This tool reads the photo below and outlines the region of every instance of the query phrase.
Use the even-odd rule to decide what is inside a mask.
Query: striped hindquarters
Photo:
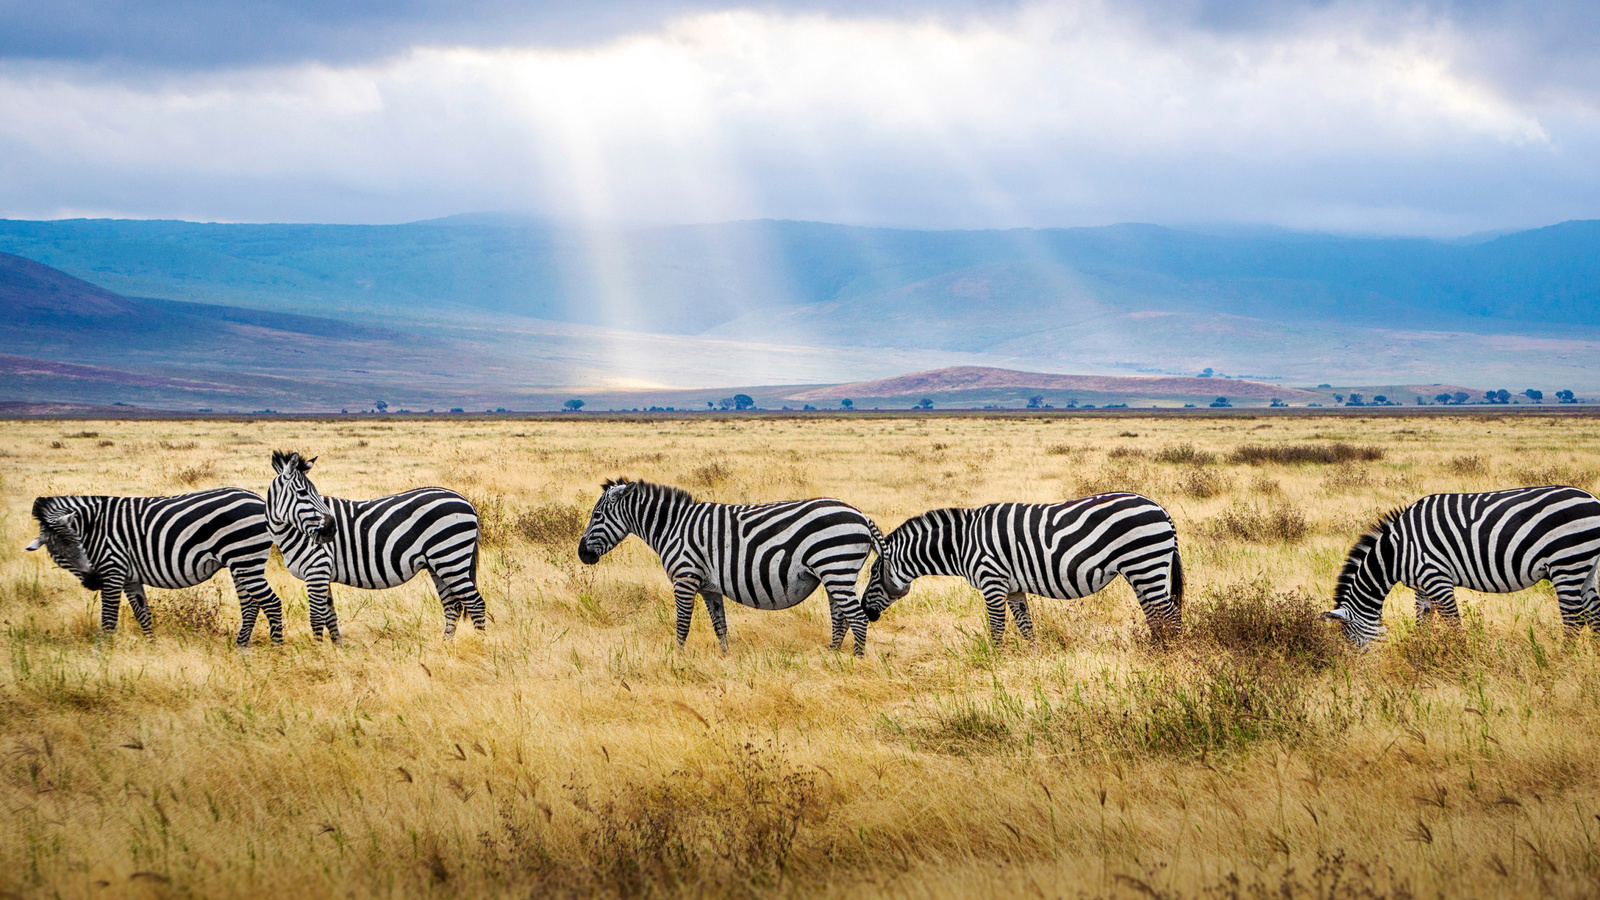
[[[1499,594],[1524,589],[1547,577],[1559,581],[1564,574],[1590,574],[1600,553],[1600,501],[1587,492],[1573,487],[1552,486],[1479,493],[1437,494],[1422,498],[1404,511],[1395,524],[1402,546],[1401,570],[1411,579],[1433,568],[1443,569],[1456,586]]]
[[[968,524],[969,558],[976,559],[980,577],[991,565],[1017,589],[1042,596],[1065,599],[1087,596],[1101,589],[1118,574],[1125,576],[1141,599],[1167,595],[1172,587],[1181,586],[1181,576],[1171,571],[1177,550],[1176,532],[1170,516],[1158,503],[1133,493],[1109,493],[1051,505],[1004,503],[976,509]]]
[[[457,493],[441,488],[425,488],[365,501],[325,498],[335,520],[332,581],[371,590],[403,585],[425,567],[440,575],[458,570],[469,575],[475,565],[479,528],[478,516],[469,501]]]
[[[103,541],[120,548],[131,568],[130,576],[142,584],[164,588],[178,588],[196,585],[210,578],[219,568],[237,564],[264,565],[272,543],[267,527],[264,503],[260,497],[246,490],[228,488],[163,498],[103,498],[105,521]]]

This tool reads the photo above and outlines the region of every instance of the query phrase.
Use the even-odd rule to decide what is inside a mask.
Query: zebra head
[[[96,591],[102,587],[102,578],[83,547],[86,524],[84,517],[86,512],[67,497],[37,497],[31,511],[41,527],[39,534],[25,549],[30,552],[43,547],[59,567],[72,573],[87,590]]]
[[[275,529],[294,527],[317,544],[325,544],[332,541],[335,533],[335,521],[330,508],[307,475],[317,457],[306,459],[296,452],[273,451],[271,464],[278,474],[270,485],[267,496],[268,519]]]
[[[889,606],[909,593],[913,579],[898,569],[892,557],[885,552],[880,554],[874,561],[870,569],[869,579],[862,600],[863,609],[869,621],[875,622]]]
[[[630,504],[625,501],[637,489],[640,483],[619,478],[606,480],[602,486],[602,492],[593,509],[590,520],[579,541],[578,554],[580,561],[587,565],[596,564],[603,555],[613,549],[632,532]]]
[[[1324,613],[1325,620],[1341,622],[1346,639],[1358,646],[1365,646],[1384,632],[1381,622],[1384,601],[1398,579],[1396,573],[1400,537],[1397,531],[1397,521],[1403,510],[1397,509],[1389,513],[1359,538],[1350,551],[1337,579],[1334,609]]]

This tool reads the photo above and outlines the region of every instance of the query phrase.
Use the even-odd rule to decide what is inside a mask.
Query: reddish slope
[[[1170,376],[1098,376],[1046,374],[985,367],[962,366],[938,369],[901,376],[813,389],[793,394],[786,398],[798,401],[827,400],[840,397],[912,397],[959,392],[1030,389],[1153,397],[1203,397],[1223,395],[1232,398],[1269,400],[1277,397],[1289,402],[1304,402],[1321,399],[1316,393],[1274,384],[1244,380]]]

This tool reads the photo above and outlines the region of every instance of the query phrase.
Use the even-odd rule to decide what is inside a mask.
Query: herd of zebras
[[[1055,504],[998,503],[974,509],[937,509],[912,518],[886,536],[859,509],[835,499],[810,499],[752,505],[704,504],[678,488],[619,478],[605,483],[577,547],[580,561],[591,565],[632,534],[657,553],[673,586],[678,644],[688,638],[696,594],[703,599],[722,650],[728,650],[725,599],[759,609],[789,609],[823,586],[829,600],[834,650],[851,630],[857,656],[864,653],[868,627],[922,575],[962,576],[984,597],[991,637],[998,643],[1004,635],[1007,607],[1024,639],[1034,638],[1027,594],[1066,600],[1094,594],[1120,575],[1129,582],[1153,632],[1166,636],[1181,629],[1184,579],[1174,520],[1159,504],[1135,493],[1106,493]],[[243,489],[225,488],[171,497],[58,496],[37,498],[32,509],[41,531],[28,550],[44,547],[55,562],[101,596],[101,628],[114,631],[124,594],[145,635],[153,631],[144,587],[183,588],[200,584],[227,567],[242,607],[238,646],[248,646],[257,617],[265,612],[273,642],[283,639],[282,607],[263,574],[274,543],[291,574],[305,581],[313,636],[340,640],[330,583],[373,589],[397,587],[427,570],[439,594],[448,638],[464,613],[480,631],[486,627],[485,603],[476,586],[480,521],[472,504],[454,491],[429,487],[362,502],[322,496],[308,476],[314,458],[274,451],[267,499]],[[1600,628],[1596,582],[1600,543],[1600,500],[1577,487],[1549,486],[1476,493],[1433,494],[1384,516],[1354,544],[1339,574],[1328,619],[1340,621],[1347,639],[1361,646],[1379,636],[1383,601],[1397,582],[1415,590],[1418,617],[1435,612],[1456,622],[1455,587],[1501,594],[1551,581],[1565,626]],[[856,592],[860,571],[875,554],[863,597]]]

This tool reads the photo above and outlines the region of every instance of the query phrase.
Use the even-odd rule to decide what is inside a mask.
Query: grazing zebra
[[[1363,646],[1383,632],[1380,623],[1384,601],[1395,583],[1403,583],[1415,591],[1418,619],[1437,611],[1452,625],[1460,620],[1453,592],[1457,586],[1491,594],[1519,591],[1549,578],[1556,594],[1564,624],[1573,629],[1588,624],[1600,631],[1600,604],[1597,600],[1595,578],[1600,549],[1600,500],[1586,491],[1563,485],[1474,493],[1433,494],[1387,514],[1354,544],[1336,581],[1335,608],[1324,615],[1342,622],[1347,639]]]
[[[630,534],[639,536],[659,557],[674,589],[677,642],[681,648],[688,638],[696,593],[702,595],[722,652],[728,648],[724,598],[758,609],[787,609],[804,601],[820,585],[827,591],[832,625],[831,649],[840,649],[847,626],[854,634],[854,655],[864,655],[867,623],[856,591],[856,579],[869,554],[882,548],[882,537],[875,525],[856,508],[834,499],[809,499],[753,505],[731,505],[696,502],[686,490],[617,478],[606,482],[578,545],[579,560],[591,566]]]
[[[1175,633],[1181,626],[1184,580],[1173,520],[1157,502],[1133,493],[1107,493],[1056,504],[997,503],[974,509],[936,509],[910,519],[886,536],[884,553],[874,562],[864,599],[866,615],[875,622],[889,605],[907,594],[914,579],[926,575],[961,575],[984,596],[992,641],[999,644],[1004,635],[1007,604],[1023,637],[1032,642],[1034,635],[1026,594],[1068,600],[1101,591],[1119,574],[1128,579],[1155,635]]]
[[[291,574],[306,582],[313,638],[320,640],[325,629],[332,642],[341,641],[330,589],[331,582],[367,589],[398,587],[425,569],[430,573],[444,610],[446,638],[454,634],[457,619],[465,612],[479,631],[486,629],[485,606],[475,584],[478,560],[479,518],[471,503],[455,492],[433,486],[385,497],[359,501],[322,496],[307,475],[316,458],[304,459],[297,453],[273,452],[272,464],[277,473],[267,494],[267,523]]]
[[[261,496],[233,487],[168,497],[57,496],[36,498],[32,510],[41,530],[27,551],[44,547],[57,565],[75,575],[86,589],[101,592],[101,628],[106,633],[115,632],[124,593],[146,638],[154,635],[144,587],[183,588],[204,583],[223,567],[229,568],[241,609],[242,624],[236,640],[239,647],[248,646],[259,611],[266,613],[272,642],[283,641],[282,606],[263,575],[272,544]]]

